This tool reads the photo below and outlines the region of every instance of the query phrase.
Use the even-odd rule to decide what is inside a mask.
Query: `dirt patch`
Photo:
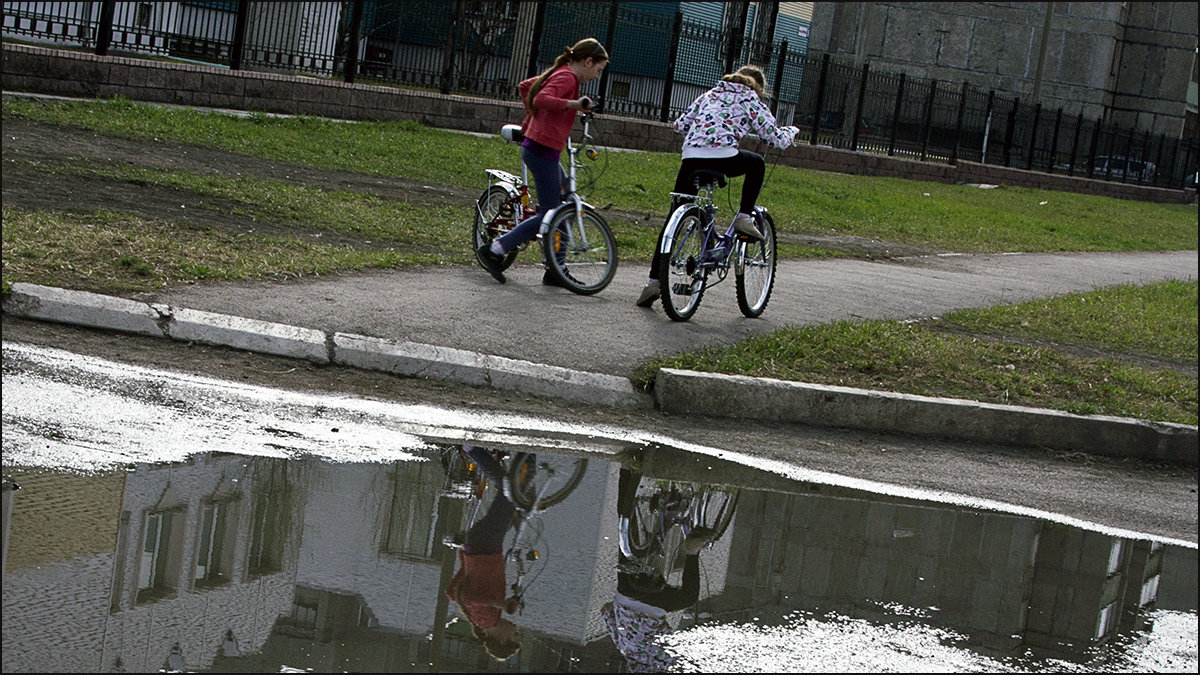
[[[344,191],[426,206],[452,205],[470,207],[480,195],[477,190],[394,177],[315,167],[257,157],[191,144],[153,139],[105,136],[79,127],[50,125],[11,116],[4,120],[3,169],[3,203],[20,209],[53,210],[88,213],[100,209],[127,212],[144,218],[168,220],[192,227],[228,229],[239,233],[299,239],[366,250],[385,248],[390,244],[375,237],[368,241],[342,233],[312,228],[300,229],[276,225],[240,215],[234,204],[185,191],[131,181],[54,170],[64,164],[109,166],[123,164],[139,168],[236,178],[242,176],[328,190]],[[903,244],[853,236],[781,233],[780,242],[847,252],[852,255],[873,259],[925,254],[933,251]],[[600,208],[606,218],[657,228],[661,223],[661,215]]]

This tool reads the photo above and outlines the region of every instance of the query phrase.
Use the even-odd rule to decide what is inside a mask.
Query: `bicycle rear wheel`
[[[513,457],[506,486],[511,501],[522,510],[543,509],[560,503],[577,487],[586,471],[588,460],[580,457],[527,453],[519,453]]]
[[[503,185],[492,184],[482,193],[477,203],[472,231],[473,251],[477,251],[481,245],[489,245],[497,238],[509,232],[517,223],[516,207],[519,207],[519,202],[510,201],[515,195]],[[506,270],[515,260],[519,251],[515,249],[505,254],[501,267]]]
[[[629,514],[620,517],[618,525],[619,544],[622,554],[628,558],[645,558],[661,546],[662,515],[652,502],[653,492],[643,492],[634,499]],[[650,485],[656,484],[652,479],[643,478],[642,482],[652,481]]]
[[[707,278],[707,270],[699,265],[703,254],[706,229],[702,210],[694,205],[680,207],[686,210],[682,215],[672,217],[676,224],[672,231],[669,252],[660,256],[658,275],[660,286],[660,295],[666,314],[674,321],[687,321],[696,311],[704,294]]]
[[[702,497],[694,501],[694,510],[692,514],[692,522],[693,528],[700,527],[711,530],[710,541],[716,541],[724,534],[732,521],[740,493],[738,488],[710,486],[702,487]]]
[[[738,306],[742,313],[748,317],[759,317],[765,309],[772,293],[776,267],[776,247],[775,228],[772,218],[764,211],[759,211],[762,217],[761,227],[763,239],[755,242],[739,243],[735,261],[735,276]]]
[[[549,272],[564,286],[577,294],[588,295],[596,293],[605,288],[614,278],[617,267],[617,250],[615,238],[605,220],[589,206],[585,204],[578,219],[570,201],[557,210],[543,238],[544,258]]]

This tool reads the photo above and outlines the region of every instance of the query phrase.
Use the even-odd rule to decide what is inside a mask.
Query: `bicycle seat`
[[[693,183],[698,188],[704,185],[710,185],[714,183],[720,188],[726,187],[727,183],[727,176],[721,172],[704,169],[692,171],[691,178]]]
[[[500,132],[501,137],[507,141],[518,143],[522,142],[524,138],[523,134],[519,125],[513,124],[509,124],[503,126]]]

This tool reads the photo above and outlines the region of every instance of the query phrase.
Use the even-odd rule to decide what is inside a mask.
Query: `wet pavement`
[[[156,370],[5,342],[4,480],[4,519],[3,670],[7,672],[187,670],[221,672],[628,671],[641,661],[687,671],[1189,671],[1197,667],[1196,544],[1101,526],[1055,514],[925,490],[890,487],[842,476],[791,471],[642,430],[277,389]],[[523,454],[566,465],[587,459],[580,482],[542,512],[520,520],[537,556],[523,582],[524,607],[507,616],[519,629],[521,649],[503,662],[490,658],[472,634],[465,613],[443,592],[458,569],[456,550],[443,543],[471,523],[479,475],[464,468],[463,445],[496,449],[510,466]],[[694,577],[677,555],[679,531],[648,528],[634,559],[619,560],[633,522],[691,513],[668,495],[693,493],[690,503],[712,505],[713,495],[737,495],[727,526],[699,554]],[[655,589],[629,580],[634,569],[656,569],[670,588],[697,587],[680,609],[668,610],[656,643],[628,622],[606,623],[612,606],[645,608]],[[622,480],[637,496],[620,501]],[[516,561],[509,561],[505,583],[514,581]]]

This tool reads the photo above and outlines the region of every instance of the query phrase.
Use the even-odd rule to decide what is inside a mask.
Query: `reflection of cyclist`
[[[670,665],[672,658],[666,653],[658,638],[672,631],[667,618],[668,613],[686,608],[694,604],[699,598],[699,552],[711,539],[711,531],[696,527],[682,543],[686,554],[681,587],[671,587],[661,573],[632,573],[625,571],[629,559],[619,552],[618,583],[614,600],[602,607],[602,615],[611,638],[626,659],[630,672],[662,672]],[[622,466],[619,477],[618,513],[621,517],[632,513],[636,489],[640,478]]]
[[[500,615],[502,610],[512,612],[514,603],[506,598],[505,558],[503,552],[504,537],[513,523],[515,507],[499,490],[486,514],[467,531],[463,546],[459,552],[460,568],[446,588],[444,593],[457,603],[472,625],[473,634],[483,645],[490,655],[499,660],[507,659],[521,647],[517,626]],[[501,485],[505,477],[503,468],[488,450],[463,445],[466,453],[480,468],[485,475]]]

